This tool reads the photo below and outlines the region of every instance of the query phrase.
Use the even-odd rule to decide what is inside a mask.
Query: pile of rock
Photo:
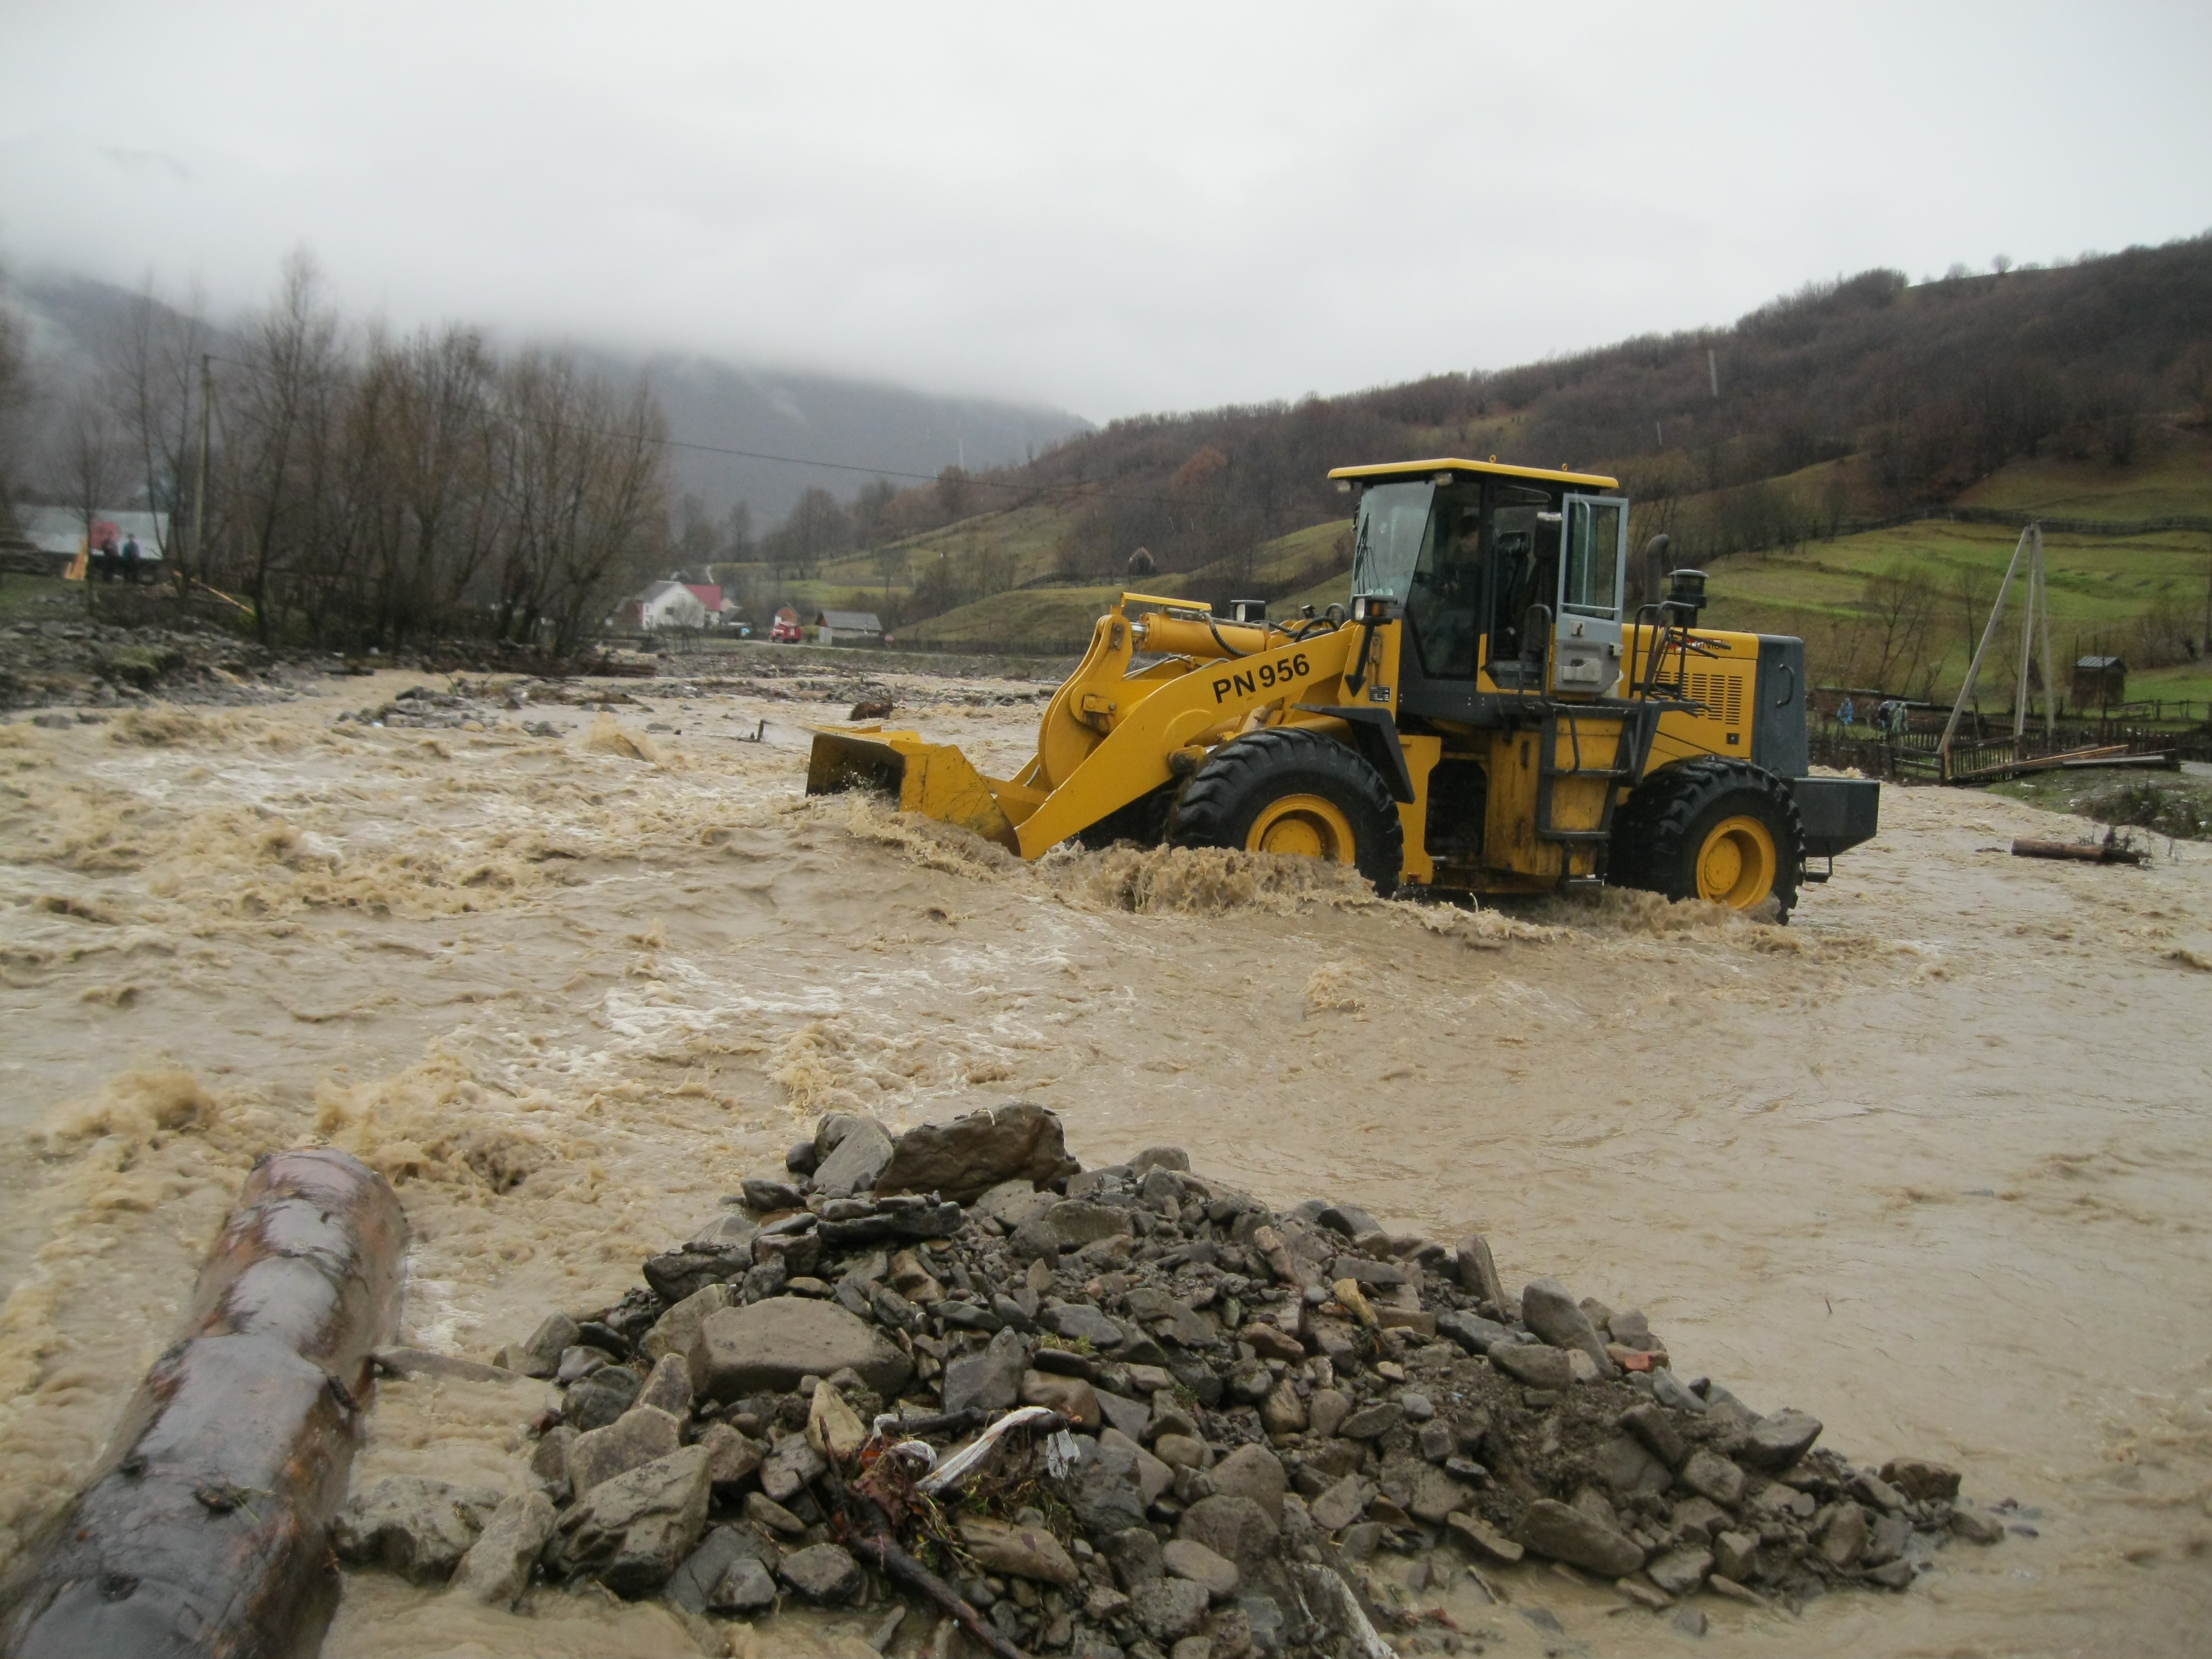
[[[1191,1171],[1181,1150],[1159,1148],[1113,1168],[1079,1170],[1051,1113],[1020,1103],[893,1137],[871,1119],[836,1115],[695,1239],[644,1264],[645,1287],[588,1317],[555,1314],[499,1361],[566,1390],[531,1464],[540,1490],[498,1507],[453,1493],[433,1565],[396,1521],[380,1532],[377,1488],[356,1498],[341,1552],[430,1577],[456,1568],[477,1594],[512,1600],[535,1569],[665,1599],[692,1619],[755,1617],[787,1593],[818,1604],[884,1603],[899,1612],[865,1544],[872,1528],[931,1562],[1003,1650],[1200,1658],[1389,1651],[1377,1631],[1401,1629],[1400,1651],[1459,1641],[1422,1617],[1424,1586],[1473,1583],[1534,1554],[1600,1577],[1630,1601],[1662,1610],[1698,1593],[1790,1603],[1846,1583],[1903,1589],[1952,1536],[1995,1542],[2002,1527],[1959,1502],[1957,1473],[1914,1458],[1860,1468],[1817,1443],[1822,1425],[1796,1409],[1760,1415],[1717,1383],[1680,1376],[1641,1315],[1580,1300],[1548,1279],[1508,1295],[1484,1242],[1392,1237],[1353,1205],[1315,1200],[1283,1212]],[[976,1473],[921,1502],[912,1482],[988,1423],[1029,1406],[1036,1427],[1000,1436]],[[1383,1554],[1409,1559],[1407,1573],[1375,1571]]]

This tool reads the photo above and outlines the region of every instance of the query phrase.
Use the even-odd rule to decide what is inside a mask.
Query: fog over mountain
[[[676,447],[669,458],[679,492],[698,495],[716,518],[742,499],[763,529],[782,519],[806,487],[819,484],[842,499],[878,471],[904,483],[963,462],[971,470],[1023,462],[1064,438],[1092,429],[1090,422],[1064,410],[983,398],[946,397],[881,382],[786,369],[746,367],[701,356],[642,355],[549,341],[593,370],[621,381],[647,376],[667,414]],[[10,298],[28,321],[33,355],[48,392],[64,393],[94,371],[135,295],[121,287],[73,273],[40,270],[13,284]],[[236,319],[217,318],[216,353]],[[829,464],[805,466],[763,455]]]
[[[759,526],[780,520],[808,485],[819,484],[842,500],[877,472],[904,484],[963,461],[969,469],[1024,461],[1061,439],[1092,429],[1091,423],[1066,411],[985,399],[942,397],[884,384],[781,370],[750,369],[701,356],[647,358],[580,352],[580,358],[617,376],[646,372],[667,414],[673,436],[685,443],[842,465],[814,468],[678,447],[670,459],[681,490],[699,495],[717,516],[739,498],[750,503]]]

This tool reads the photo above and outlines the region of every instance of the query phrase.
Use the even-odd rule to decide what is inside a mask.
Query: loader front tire
[[[1354,866],[1386,896],[1397,889],[1403,860],[1403,836],[1396,805],[1379,773],[1354,750],[1317,732],[1273,727],[1236,739],[1218,748],[1182,790],[1170,822],[1168,840],[1177,846],[1225,848],[1315,857]]]
[[[1771,897],[1784,921],[1795,904],[1804,860],[1802,823],[1794,797],[1785,781],[1750,763],[1713,758],[1688,762],[1648,778],[1615,815],[1607,875],[1613,884],[1658,892],[1673,900],[1701,899],[1747,911]]]

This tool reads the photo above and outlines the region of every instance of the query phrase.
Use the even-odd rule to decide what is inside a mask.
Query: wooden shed
[[[2078,658],[2073,668],[2069,699],[2077,709],[2104,708],[2125,702],[2127,667],[2123,659],[2116,655],[2087,655]]]

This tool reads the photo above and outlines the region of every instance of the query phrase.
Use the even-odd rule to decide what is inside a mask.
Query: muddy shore
[[[2071,835],[2075,821],[1984,796],[1887,791],[1883,831],[1778,931],[1621,896],[1475,914],[1375,901],[1316,872],[1110,852],[1020,865],[849,802],[801,799],[806,717],[842,714],[847,683],[701,689],[622,679],[560,700],[390,673],[307,684],[266,708],[115,708],[97,722],[0,727],[0,1126],[15,1152],[0,1179],[0,1548],[9,1549],[89,1467],[117,1407],[168,1335],[206,1240],[256,1151],[325,1135],[398,1181],[415,1231],[406,1340],[478,1359],[525,1336],[544,1307],[617,1298],[644,1257],[691,1233],[823,1109],[859,1109],[902,1126],[1018,1095],[1050,1104],[1091,1165],[1168,1141],[1268,1201],[1340,1196],[1409,1231],[1492,1235],[1508,1276],[1554,1273],[1614,1306],[1643,1305],[1682,1361],[1758,1403],[1802,1402],[1856,1451],[1939,1456],[2034,1532],[1929,1577],[1902,1597],[1820,1597],[1799,1618],[1717,1606],[1704,1639],[1639,1627],[1638,1645],[1662,1653],[2168,1652],[2212,1610],[2212,1316],[2191,1291],[2204,1257],[2212,850],[2178,843],[2142,872],[2027,865],[2000,851],[2013,836]],[[547,1589],[516,1615],[470,1612],[379,1574],[351,1576],[328,1652],[686,1652],[689,1638],[655,1609]],[[427,1379],[385,1384],[357,1476],[435,1468],[513,1480],[521,1411],[510,1387]],[[1003,767],[1027,750],[1036,685],[886,676],[899,715]],[[1613,1594],[1524,1569],[1511,1616],[1464,1607],[1507,1654],[1559,1642],[1517,1611],[1541,1607],[1594,1652],[1616,1644]],[[773,1650],[830,1652],[853,1633],[809,1614]]]

